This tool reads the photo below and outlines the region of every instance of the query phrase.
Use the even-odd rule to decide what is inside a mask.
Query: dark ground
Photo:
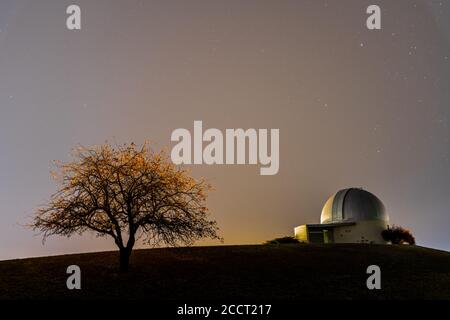
[[[118,254],[114,252],[70,255],[4,261],[0,261],[0,299],[141,299],[164,300],[176,299],[185,300],[220,300],[233,299],[258,300],[351,299],[450,299],[450,253],[421,247],[403,246],[349,244],[337,245],[315,245],[294,244],[290,245],[267,245],[172,248],[137,250],[133,253],[129,274],[117,273]],[[82,272],[82,290],[67,290],[66,285],[66,267],[71,264],[80,265]],[[366,267],[372,264],[380,265],[382,277],[382,290],[368,290],[366,286]]]

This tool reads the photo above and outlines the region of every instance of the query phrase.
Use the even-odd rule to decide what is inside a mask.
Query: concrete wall
[[[387,228],[387,223],[383,221],[379,220],[369,220],[365,221],[359,221],[355,223],[357,224],[352,226],[334,227],[334,243],[371,243],[384,244],[388,243],[382,239],[381,232]]]
[[[294,229],[294,237],[300,241],[301,242],[308,242],[307,226],[306,225],[302,225],[297,227]]]

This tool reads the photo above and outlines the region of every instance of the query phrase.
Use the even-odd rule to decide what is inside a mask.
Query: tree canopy
[[[220,239],[216,222],[208,219],[209,213],[205,204],[208,192],[212,186],[204,180],[191,177],[186,169],[174,165],[163,150],[156,154],[146,142],[139,148],[133,143],[114,147],[108,144],[91,147],[78,147],[73,150],[73,162],[55,162],[56,168],[52,173],[59,183],[60,187],[56,193],[52,195],[49,202],[36,211],[32,225],[34,229],[42,232],[44,239],[53,235],[69,236],[93,230],[98,236],[111,236],[120,250],[121,271],[126,271],[128,267],[129,257],[137,239],[141,237],[143,242],[154,245],[163,243],[168,245],[191,244],[198,239],[206,237]]]

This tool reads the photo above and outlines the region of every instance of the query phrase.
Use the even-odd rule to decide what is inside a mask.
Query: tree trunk
[[[120,249],[120,272],[123,273],[127,272],[128,271],[130,255],[131,255],[131,250],[130,250],[126,248],[122,248],[124,249]]]

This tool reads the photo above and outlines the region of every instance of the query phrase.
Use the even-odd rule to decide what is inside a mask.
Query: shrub
[[[299,242],[296,238],[289,236],[285,236],[287,237],[282,237],[273,239],[265,242],[265,244],[286,244],[299,243]]]
[[[404,228],[399,226],[392,226],[392,228],[388,226],[387,230],[382,231],[382,236],[385,241],[389,241],[393,244],[406,244],[415,245],[415,239],[410,230]]]

